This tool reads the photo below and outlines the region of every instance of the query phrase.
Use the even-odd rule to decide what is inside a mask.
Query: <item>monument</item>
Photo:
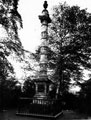
[[[24,115],[37,116],[44,117],[55,118],[62,114],[62,104],[61,99],[55,98],[51,99],[51,97],[49,93],[49,88],[52,83],[52,81],[48,79],[47,71],[48,67],[48,48],[49,50],[48,45],[48,24],[51,23],[51,20],[47,9],[48,5],[46,0],[43,5],[44,8],[42,12],[42,16],[41,14],[39,17],[41,24],[41,40],[40,53],[39,58],[40,56],[39,65],[39,72],[37,74],[37,78],[36,76],[34,80],[35,88],[35,96],[34,94],[33,98],[20,98],[19,101],[20,101],[19,103],[18,110],[16,114],[19,115]]]
[[[47,71],[48,61],[47,57],[48,57],[47,53],[48,55],[48,47],[47,43],[48,39],[48,24],[51,23],[51,18],[50,20],[49,14],[47,10],[47,5],[48,7],[47,1],[45,1],[43,7],[44,5],[44,10],[42,11],[42,15],[39,16],[39,17],[41,24],[41,40],[40,55],[40,59],[39,63],[40,69],[37,77],[39,78],[35,80],[36,92],[35,97],[42,99],[45,98],[47,99],[49,96],[48,97],[49,85],[51,81],[48,79]]]

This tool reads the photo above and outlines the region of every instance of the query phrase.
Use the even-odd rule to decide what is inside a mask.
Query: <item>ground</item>
[[[51,119],[37,118],[32,117],[18,116],[15,114],[15,110],[6,110],[8,111],[0,112],[0,120],[51,120]],[[63,111],[63,115],[56,119],[59,120],[91,120],[91,117],[87,116],[86,115],[77,113],[72,111],[66,110],[67,111]]]

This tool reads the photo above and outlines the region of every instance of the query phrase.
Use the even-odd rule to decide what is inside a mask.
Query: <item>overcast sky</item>
[[[40,22],[38,18],[38,15],[41,15],[41,11],[43,10],[43,6],[44,0],[20,0],[19,3],[18,9],[20,14],[21,14],[23,21],[23,28],[24,29],[20,30],[19,34],[20,32],[20,37],[22,42],[25,49],[30,51],[33,52],[34,52],[37,47],[38,46],[40,42],[40,38],[41,26]],[[51,14],[52,8],[53,6],[58,4],[59,2],[62,3],[65,1],[67,2],[67,4],[72,6],[73,5],[77,5],[81,7],[82,8],[87,8],[88,11],[91,12],[91,0],[47,0],[48,2],[48,6],[49,14]]]

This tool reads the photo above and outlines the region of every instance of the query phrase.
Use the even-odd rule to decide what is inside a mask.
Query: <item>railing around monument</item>
[[[58,114],[62,111],[62,103],[61,99],[41,99],[37,98],[39,99],[35,98],[20,98],[19,101],[18,109],[17,114],[24,115],[33,115],[37,116],[35,115],[42,116],[46,116],[44,115],[50,116],[54,116]]]

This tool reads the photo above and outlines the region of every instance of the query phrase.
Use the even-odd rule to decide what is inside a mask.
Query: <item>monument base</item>
[[[63,115],[63,111],[61,111],[61,112],[55,115],[46,115],[38,114],[26,113],[18,113],[17,111],[16,115],[24,116],[37,117],[44,118],[48,118],[55,119]]]
[[[30,98],[20,98],[20,100],[17,112],[16,111],[16,115],[32,116],[37,117],[52,118],[56,118],[63,114],[62,109],[62,104],[60,103],[62,103],[60,99],[56,99],[52,100],[53,99],[44,99]]]

